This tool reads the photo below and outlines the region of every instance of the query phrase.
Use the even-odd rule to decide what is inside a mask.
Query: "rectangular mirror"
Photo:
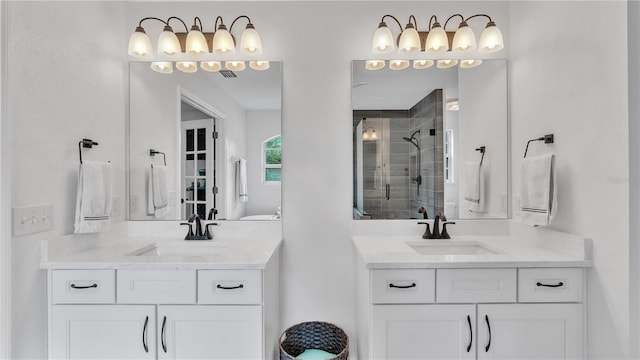
[[[353,219],[398,219],[433,218],[441,212],[449,219],[503,219],[508,217],[508,129],[507,106],[507,60],[483,60],[479,66],[468,68],[453,67],[417,69],[411,66],[402,70],[392,70],[387,66],[378,70],[365,69],[366,61],[355,60],[352,64],[353,156]]]
[[[280,220],[281,200],[281,112],[282,62],[271,62],[268,70],[227,71],[208,72],[201,69],[195,73],[187,73],[176,70],[167,75],[151,70],[149,62],[130,62],[130,86],[128,215],[130,220],[185,220],[194,213],[205,219],[228,220]]]

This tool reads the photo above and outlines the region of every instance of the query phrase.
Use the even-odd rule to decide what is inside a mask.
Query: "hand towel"
[[[237,195],[239,202],[248,202],[247,183],[247,174],[246,159],[240,158],[237,163],[236,170],[236,189]]]
[[[465,200],[469,211],[474,212],[482,212],[484,209],[485,198],[484,200],[484,177],[482,173],[482,168],[479,161],[470,161],[466,163],[465,186]]]
[[[112,184],[111,163],[92,161],[84,161],[80,166],[78,180],[78,184],[74,230],[75,233],[93,233],[108,230],[110,226],[110,216],[112,200]]]
[[[521,221],[526,224],[533,225],[549,225],[557,211],[557,192],[555,172],[555,155],[551,154],[524,158],[521,170]]]
[[[147,209],[149,215],[154,215],[159,218],[168,215],[168,195],[166,166],[151,165],[151,167],[148,179],[148,204]]]

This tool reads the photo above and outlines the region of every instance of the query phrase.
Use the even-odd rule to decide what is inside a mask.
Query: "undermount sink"
[[[225,244],[219,243],[212,244],[212,243],[203,244],[197,243],[192,244],[157,244],[151,247],[146,247],[133,253],[132,255],[139,256],[210,256],[219,254],[225,247]]]
[[[450,240],[425,240],[423,241],[413,241],[407,242],[408,246],[417,253],[423,255],[484,255],[499,254],[499,251],[492,249],[481,243],[473,241],[467,241],[463,242],[459,241],[454,242]]]

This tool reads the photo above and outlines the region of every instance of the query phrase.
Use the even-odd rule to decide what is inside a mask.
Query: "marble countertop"
[[[435,240],[423,239],[418,236],[353,236],[352,239],[358,254],[368,269],[412,268],[472,268],[555,267],[591,267],[592,263],[588,256],[577,256],[582,252],[572,248],[549,248],[533,243],[518,240],[508,236],[457,236],[449,240]],[[445,247],[456,244],[463,245],[477,245],[483,248],[480,254],[419,254],[409,245]],[[571,246],[578,246],[588,247],[587,240],[583,240],[582,246],[579,242],[574,242]],[[586,250],[581,253],[589,254]]]
[[[57,251],[47,248],[47,242],[43,242],[41,269],[48,269],[264,269],[282,242],[282,237],[248,237],[244,238],[232,237],[217,237],[212,240],[178,240],[174,237],[150,236],[127,236],[116,241],[86,249],[81,249],[70,251]],[[187,255],[146,255],[142,253],[157,247],[179,247],[178,251],[186,248]],[[205,255],[191,255],[200,253],[210,253]],[[207,251],[214,247],[216,251]]]

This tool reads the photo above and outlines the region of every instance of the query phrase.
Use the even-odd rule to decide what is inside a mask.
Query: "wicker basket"
[[[337,355],[332,359],[347,360],[349,351],[348,337],[344,331],[335,325],[324,322],[304,322],[293,326],[286,330],[280,337],[280,360],[293,360],[304,351],[308,349],[318,349]]]

